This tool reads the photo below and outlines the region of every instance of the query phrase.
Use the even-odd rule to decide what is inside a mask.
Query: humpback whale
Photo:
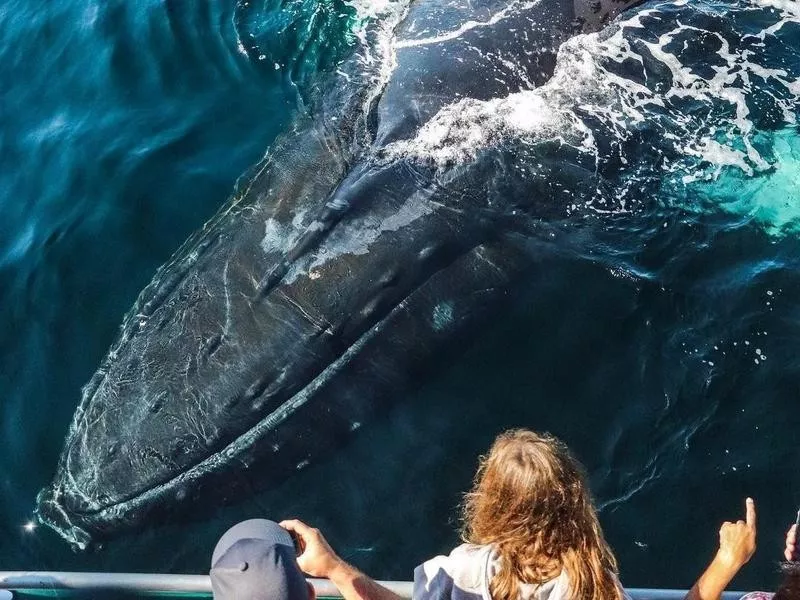
[[[266,479],[283,477],[350,434],[392,398],[427,375],[505,304],[535,265],[537,249],[562,231],[555,224],[589,222],[609,213],[628,215],[684,161],[708,165],[708,127],[721,114],[743,140],[741,164],[757,170],[759,149],[749,146],[741,111],[729,111],[733,78],[705,85],[747,52],[754,66],[759,52],[793,52],[775,24],[787,18],[783,8],[764,9],[764,30],[773,27],[771,40],[742,34],[723,9],[667,1],[630,9],[636,0],[417,0],[404,7],[386,40],[368,40],[340,70],[237,190],[231,200],[158,271],[124,320],[119,337],[84,390],[51,485],[39,493],[37,516],[81,549],[194,500],[223,500],[240,473],[256,466]],[[777,123],[796,113],[797,73],[789,65],[781,72],[760,70],[760,89],[770,90]],[[669,92],[685,84],[698,92],[690,98]],[[690,41],[700,31],[717,31],[701,43]],[[739,78],[749,71],[739,63]]]

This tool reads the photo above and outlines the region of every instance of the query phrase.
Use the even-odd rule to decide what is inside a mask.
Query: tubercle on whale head
[[[59,501],[61,491],[60,487],[52,486],[44,489],[37,495],[35,515],[36,519],[41,523],[48,526],[57,532],[75,550],[84,551],[91,548],[95,545],[89,532],[71,518],[64,509]]]

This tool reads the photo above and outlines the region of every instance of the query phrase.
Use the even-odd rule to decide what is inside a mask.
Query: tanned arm
[[[729,522],[724,522],[719,532],[720,543],[718,552],[708,567],[694,585],[684,600],[719,600],[724,590],[742,566],[748,562],[756,550],[756,513],[754,501],[750,498],[746,499],[746,516],[744,521],[740,520],[735,523]]]
[[[346,600],[401,600],[400,596],[382,586],[372,579],[344,561],[335,553],[318,529],[313,528],[298,520],[289,520],[279,523],[282,527],[298,535],[301,543],[301,552],[297,560],[300,567],[308,576],[327,578],[334,584]]]

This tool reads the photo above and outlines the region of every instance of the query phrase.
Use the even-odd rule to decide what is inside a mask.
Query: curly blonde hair
[[[482,458],[471,491],[464,497],[462,538],[468,543],[493,545],[501,558],[499,570],[489,583],[492,600],[519,600],[519,583],[540,584],[559,576],[562,570],[567,572],[572,600],[622,600],[624,596],[617,578],[617,562],[603,535],[585,480],[583,469],[564,444],[554,437],[520,429],[508,431],[497,437],[488,455]]]

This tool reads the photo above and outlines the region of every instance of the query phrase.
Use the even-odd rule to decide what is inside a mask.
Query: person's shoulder
[[[492,546],[469,544],[464,543],[456,547],[447,555],[438,555],[424,562],[420,567],[431,576],[441,569],[452,576],[458,576],[462,580],[466,575],[469,580],[472,574],[479,575],[486,564],[493,556]]]
[[[775,594],[766,592],[757,591],[755,592],[751,592],[741,597],[740,600],[771,600]]]
[[[467,543],[463,543],[452,550],[449,556],[454,560],[475,561],[485,560],[494,555],[495,551],[493,546],[489,545],[480,545]]]
[[[468,544],[463,544],[453,549],[449,554],[436,556],[426,561],[416,568],[414,580],[415,598],[420,598],[435,590],[433,597],[455,597],[459,595],[456,591],[471,597],[483,597],[486,587],[486,575],[487,565],[492,559],[493,551],[491,546]]]

